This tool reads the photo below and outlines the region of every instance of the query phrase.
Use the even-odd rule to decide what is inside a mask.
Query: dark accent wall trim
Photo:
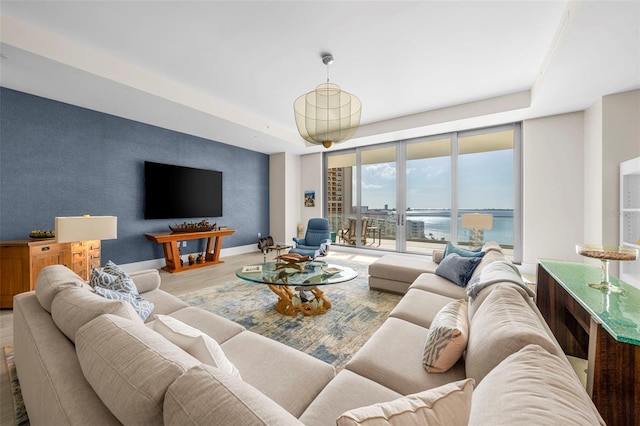
[[[224,217],[208,219],[237,230],[235,234],[223,239],[223,249],[257,243],[257,232],[269,235],[269,156],[264,154],[51,100],[0,87],[0,241],[26,239],[32,229],[53,229],[55,216],[94,215],[114,215],[118,217],[118,239],[103,241],[103,264],[108,260],[123,264],[163,258],[161,246],[145,239],[143,233],[169,231],[168,226],[186,220],[143,220],[144,190],[144,160],[223,171]],[[185,253],[202,250],[204,242],[196,240],[188,243]]]

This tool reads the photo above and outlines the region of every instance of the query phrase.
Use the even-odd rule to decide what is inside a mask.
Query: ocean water
[[[424,222],[424,236],[416,236],[420,239],[450,241],[451,218],[448,210],[412,210],[407,212],[407,221],[420,221]],[[514,245],[514,218],[512,210],[475,210],[470,212],[487,213],[493,215],[493,228],[490,230],[485,230],[483,240],[486,241],[494,241],[502,245]],[[395,215],[389,212],[381,214],[376,214],[377,212],[370,211],[365,214],[370,217],[379,224],[383,222],[388,222],[388,226],[382,226],[384,235],[384,229],[394,229]],[[462,228],[461,223],[461,219],[458,219],[458,235],[459,241],[469,241],[472,235],[473,230]],[[460,214],[469,212],[461,210]]]
[[[493,229],[484,231],[484,241],[494,241],[500,244],[507,245],[514,245],[514,220],[513,216],[493,216]],[[450,235],[451,219],[448,217],[434,216],[410,216],[407,220],[422,220],[425,224],[425,238],[434,239],[449,241]],[[473,232],[472,230],[462,228],[459,220],[458,225],[458,236],[460,241],[468,241]]]

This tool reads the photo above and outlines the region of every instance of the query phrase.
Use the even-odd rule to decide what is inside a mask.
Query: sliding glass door
[[[443,248],[449,241],[466,246],[478,246],[489,240],[497,242],[518,260],[521,256],[521,213],[520,124],[504,126],[402,141],[340,152],[326,153],[327,199],[327,216],[340,244],[392,251],[430,254],[434,248]]]
[[[361,179],[359,186],[362,195],[360,205],[357,230],[358,234],[357,245],[378,248],[382,247],[382,240],[385,248],[391,247],[394,251],[397,232],[397,197],[396,148],[395,144],[381,147],[359,150],[361,162]]]
[[[430,253],[434,248],[438,248],[450,240],[451,202],[451,137],[441,138],[429,139],[404,143],[405,161],[404,171],[406,184],[404,193],[406,200],[404,211],[405,219],[404,233],[406,244],[400,251],[420,253]]]

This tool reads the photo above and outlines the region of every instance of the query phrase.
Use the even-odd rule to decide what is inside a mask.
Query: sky
[[[458,156],[458,189],[460,209],[514,209],[513,149],[480,153],[467,154]],[[451,208],[451,156],[416,160],[408,160],[407,165],[407,206],[412,209],[431,208]],[[362,166],[362,205],[374,209],[383,209],[387,204],[390,209],[395,208],[396,178],[397,171],[395,163],[381,163]]]

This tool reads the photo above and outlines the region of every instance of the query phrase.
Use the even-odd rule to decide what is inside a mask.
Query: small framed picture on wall
[[[315,191],[311,191],[307,190],[305,191],[304,192],[304,206],[307,207],[315,207]]]

